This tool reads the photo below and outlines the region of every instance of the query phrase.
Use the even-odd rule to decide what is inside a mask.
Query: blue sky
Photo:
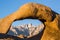
[[[60,13],[60,0],[0,0],[0,18],[3,18],[8,15],[14,12],[22,5],[29,2],[33,2],[45,5],[49,7],[53,10],[57,12],[58,13]],[[33,25],[37,25],[41,23],[42,22],[37,21],[39,20],[35,20],[29,19],[31,20],[27,19],[23,20],[14,22],[13,23],[12,25],[17,26],[15,25],[26,24],[32,23]]]

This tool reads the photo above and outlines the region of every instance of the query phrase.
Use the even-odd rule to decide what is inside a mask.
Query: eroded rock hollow
[[[41,4],[35,3],[28,3],[23,5],[17,10],[17,11],[7,16],[2,19],[0,19],[0,33],[6,34],[9,30],[12,23],[15,21],[26,19],[37,19],[41,21],[44,25],[45,28],[44,28],[42,36],[39,38],[42,38],[38,40],[60,40],[60,18],[59,20],[60,16],[60,15],[52,10],[52,9],[48,7]],[[34,37],[37,38],[39,37]]]

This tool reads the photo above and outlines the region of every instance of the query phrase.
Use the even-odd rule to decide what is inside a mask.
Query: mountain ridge
[[[7,34],[15,36],[18,36],[19,38],[19,34],[21,37],[23,35],[27,37],[27,36],[30,37],[36,35],[43,30],[44,27],[43,24],[36,26],[38,27],[31,25],[33,24],[27,24],[23,25],[20,25],[16,27],[12,27],[12,25],[8,33]]]

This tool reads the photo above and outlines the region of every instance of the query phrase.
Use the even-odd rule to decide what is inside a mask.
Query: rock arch
[[[51,10],[52,9],[48,7],[37,3],[28,3],[23,5],[17,10],[17,11],[7,16],[0,21],[0,33],[2,33],[6,34],[8,31],[12,23],[13,22],[18,20],[29,19],[29,18],[32,19],[37,19],[41,21],[44,25],[45,27],[43,35],[41,39],[42,40],[59,40],[60,36],[59,34],[60,34],[59,28],[60,30],[59,24],[60,26],[59,20],[60,22],[59,18],[60,18],[59,14],[58,14],[55,12]]]

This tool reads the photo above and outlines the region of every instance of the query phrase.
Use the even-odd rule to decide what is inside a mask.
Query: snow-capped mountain
[[[31,24],[23,24],[25,25],[20,25],[16,27],[12,27],[12,25],[8,33],[10,35],[18,36],[22,34],[22,35],[27,36],[32,36],[37,34],[43,30],[44,26],[43,24],[40,25],[36,27]]]

